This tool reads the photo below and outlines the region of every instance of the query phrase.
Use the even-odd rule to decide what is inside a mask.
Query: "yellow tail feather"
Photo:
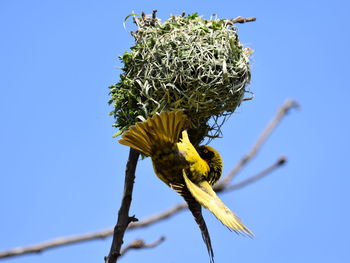
[[[118,142],[122,144],[133,148],[141,152],[147,156],[151,156],[157,149],[161,149],[170,145],[176,144],[179,140],[180,133],[184,125],[187,120],[187,116],[181,111],[173,111],[171,112],[163,112],[148,119],[146,121],[137,123],[129,128],[126,132],[123,133],[122,137]]]
[[[210,211],[226,226],[230,229],[236,232],[252,237],[254,236],[253,234],[240,220],[219,198],[213,190],[209,183],[205,181],[200,182],[199,185],[194,184],[187,176],[185,170],[183,170],[183,176],[187,187],[193,196],[197,201],[199,203]]]

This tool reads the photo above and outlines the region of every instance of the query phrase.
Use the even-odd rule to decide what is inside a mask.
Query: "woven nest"
[[[109,87],[111,98],[109,102],[115,107],[111,113],[116,119],[114,126],[119,129],[117,136],[134,124],[164,110],[172,110],[181,109],[188,115],[192,123],[189,133],[193,144],[199,144],[205,137],[214,138],[221,135],[220,127],[228,116],[232,114],[242,101],[246,92],[246,87],[250,80],[249,54],[250,50],[243,47],[238,38],[236,26],[230,20],[222,19],[205,20],[196,14],[186,16],[172,16],[163,23],[157,18],[138,17],[134,16],[134,21],[138,28],[132,35],[135,40],[135,44],[130,51],[125,52],[120,58],[124,66],[119,82]]]

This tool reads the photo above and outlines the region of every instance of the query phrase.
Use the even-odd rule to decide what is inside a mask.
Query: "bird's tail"
[[[185,124],[187,120],[187,116],[181,111],[173,111],[171,112],[163,112],[152,117],[143,122],[136,123],[136,124],[130,127],[127,131],[123,133],[122,137],[118,142],[122,144],[133,148],[141,152],[147,156],[150,156],[154,153],[155,149],[163,149],[170,146],[176,144],[179,140],[180,133]]]
[[[188,189],[191,193],[193,197],[197,200],[197,202],[210,211],[226,226],[231,230],[237,233],[245,235],[250,237],[254,237],[254,235],[240,220],[220,199],[207,181],[203,181],[197,184],[193,183],[187,176],[185,170],[183,170],[183,175],[186,185]]]
[[[171,185],[172,189],[173,189],[179,194],[183,197],[188,205],[189,209],[194,217],[196,222],[197,223],[199,227],[201,232],[202,238],[207,248],[208,253],[210,258],[210,263],[214,263],[214,254],[208,229],[205,222],[204,218],[203,218],[201,205],[195,200],[185,185],[181,184],[177,184],[175,185]]]

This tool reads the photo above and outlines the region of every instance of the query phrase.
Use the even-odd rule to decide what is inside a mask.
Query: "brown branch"
[[[223,188],[230,183],[230,182],[246,164],[256,156],[256,155],[273,131],[286,115],[292,108],[298,108],[299,106],[297,102],[293,100],[287,100],[278,110],[276,116],[270,121],[261,134],[253,146],[247,154],[245,154],[233,169],[216,185],[217,190]]]
[[[274,163],[265,169],[261,171],[255,175],[250,177],[245,180],[244,180],[239,183],[228,186],[225,187],[224,190],[219,189],[217,192],[224,191],[230,191],[239,189],[251,184],[259,180],[273,172],[275,170],[279,168],[284,165],[287,161],[286,157],[282,156]],[[215,186],[214,189],[215,191]]]
[[[239,16],[235,18],[230,20],[230,21],[232,24],[237,23],[243,23],[256,21],[256,18],[254,17],[250,17],[246,18],[241,16]]]
[[[65,237],[59,238],[44,242],[34,245],[25,247],[21,247],[6,251],[0,252],[0,258],[10,257],[32,253],[37,253],[50,248],[91,240],[105,238],[113,234],[115,229],[111,228],[104,230],[88,234],[72,236],[73,237]],[[149,217],[138,222],[133,222],[128,226],[127,231],[139,228],[143,228],[166,219],[174,215],[183,210],[187,207],[187,203],[181,203],[166,210],[165,211]],[[239,183],[226,187],[217,189],[214,187],[217,192],[226,192],[239,189],[262,178],[276,169],[282,166],[286,161],[285,157],[282,164],[282,156],[279,160],[268,168],[253,176]]]
[[[121,205],[118,214],[118,220],[116,225],[114,229],[113,238],[109,255],[105,259],[105,263],[115,263],[120,255],[120,252],[123,241],[124,234],[128,226],[131,222],[138,221],[134,216],[129,217],[129,209],[131,204],[133,187],[134,184],[136,167],[139,156],[139,152],[131,148],[130,147],[129,158],[126,167],[125,181],[124,186],[124,191]]]
[[[261,179],[283,165],[287,161],[283,156],[276,162],[267,168],[255,175],[239,183],[228,186],[232,179],[248,161],[254,157],[273,130],[291,108],[295,108],[299,105],[294,101],[289,100],[281,106],[275,118],[269,123],[252,148],[240,161],[219,183],[215,185],[214,190],[218,192],[223,192],[237,190]],[[122,236],[117,236],[116,231],[118,231],[119,215],[118,217],[118,222],[116,227],[92,233],[67,237],[58,238],[26,247],[22,247],[0,252],[0,259],[15,256],[33,253],[38,253],[50,248],[91,240],[105,238],[115,233],[111,249],[112,254],[113,243],[115,243],[114,239],[118,239],[119,245],[119,253],[114,255],[120,256],[120,247],[122,243]],[[128,215],[128,211],[121,214],[127,222],[126,228],[124,230],[125,224],[123,226],[123,236],[126,229],[128,231],[133,229],[145,227],[168,218],[183,210],[188,206],[184,203],[182,203],[165,210],[165,211],[137,222],[132,222],[130,225],[130,218]],[[130,150],[130,154],[126,172],[132,174],[132,180],[128,180],[128,187],[125,186],[124,195],[121,208],[119,212],[120,214],[124,203],[124,202],[128,202],[130,207],[132,189],[138,156],[138,152]],[[126,195],[129,191],[130,196]]]
[[[129,251],[131,249],[140,249],[149,248],[153,248],[157,246],[165,240],[165,237],[162,236],[157,240],[151,243],[147,244],[142,240],[141,239],[135,240],[129,244],[124,248],[122,250],[120,253],[121,255],[119,256],[124,256],[128,250]]]
[[[158,10],[154,9],[152,13],[152,19],[155,20],[156,18],[156,14]]]
[[[39,253],[45,250],[52,248],[75,243],[92,240],[105,238],[111,236],[114,232],[114,228],[110,228],[105,230],[99,231],[92,233],[79,235],[75,235],[70,237],[63,237],[54,239],[33,245],[24,247],[20,247],[5,251],[0,252],[0,259],[10,257],[28,254],[35,253]],[[132,230],[137,228],[141,228],[146,227],[156,222],[162,221],[183,210],[187,207],[187,203],[181,203],[162,212],[144,219],[138,222],[133,222],[128,226],[127,231]]]
[[[237,190],[257,181],[268,175],[277,169],[281,167],[286,164],[287,160],[286,156],[281,156],[276,162],[266,168],[255,175],[247,178],[247,179],[235,184],[231,185],[227,185],[223,188],[214,186],[213,188],[217,193],[226,192]],[[129,226],[127,230],[133,230],[131,229],[146,227],[156,222],[166,219],[183,210],[188,207],[186,203],[181,203],[168,209],[163,212],[142,220],[138,222],[132,223]]]
[[[0,252],[0,258],[4,258],[33,253],[39,253],[45,250],[52,248],[75,243],[80,242],[89,241],[91,240],[105,238],[113,234],[113,228],[108,229],[92,233],[85,234],[81,235],[75,235],[73,236],[56,238],[51,240],[36,244],[24,247],[19,247],[6,251]]]
[[[168,209],[163,212],[157,214],[153,216],[151,216],[145,219],[138,222],[131,223],[127,229],[128,231],[133,229],[138,228],[146,227],[154,223],[168,218],[176,213],[181,211],[188,207],[186,203],[182,203],[177,205],[176,205]]]

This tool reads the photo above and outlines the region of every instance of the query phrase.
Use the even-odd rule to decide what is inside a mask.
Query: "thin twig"
[[[247,18],[240,16],[239,16],[235,18],[230,20],[230,22],[234,24],[235,23],[243,23],[256,21],[256,18],[254,17],[247,17]]]
[[[128,226],[131,222],[138,221],[134,216],[129,217],[129,210],[132,198],[133,185],[134,185],[136,167],[139,156],[139,152],[131,148],[130,147],[129,157],[126,168],[126,173],[125,177],[124,190],[121,206],[118,213],[118,220],[116,225],[114,229],[113,238],[109,255],[105,259],[105,263],[115,263],[120,255],[121,247],[123,243],[124,234]]]
[[[17,248],[6,251],[0,252],[0,259],[2,258],[33,253],[37,253],[47,249],[59,246],[91,240],[105,238],[113,234],[115,229],[112,228],[88,234],[72,236],[73,237],[64,237],[55,239],[30,246]],[[162,212],[139,221],[130,223],[127,229],[127,231],[148,226],[166,219],[174,215],[183,210],[187,207],[187,203],[180,203]],[[260,179],[277,168],[281,167],[281,159],[280,159],[268,168],[249,178],[241,182],[222,189],[218,189],[218,192],[226,192],[239,189],[247,185]],[[283,160],[286,162],[286,159]],[[216,190],[216,187],[213,188]]]
[[[113,228],[109,228],[111,229],[102,230],[92,233],[87,234],[62,237],[56,238],[51,240],[36,244],[24,247],[19,247],[6,251],[0,252],[0,258],[6,258],[21,255],[33,253],[39,253],[45,250],[52,248],[71,244],[81,242],[105,238],[113,234]]]
[[[268,175],[285,164],[287,160],[286,157],[282,156],[277,160],[277,161],[265,169],[261,171],[255,175],[250,177],[245,180],[244,180],[239,183],[228,186],[225,187],[225,190],[228,191],[236,190],[242,188],[255,182],[259,180]]]
[[[155,8],[152,13],[152,19],[155,20],[156,19],[156,15],[157,11]]]
[[[142,240],[141,239],[135,240],[129,244],[124,248],[122,249],[121,254],[120,256],[124,256],[128,250],[129,251],[131,249],[140,249],[149,248],[153,248],[157,246],[165,240],[165,237],[162,236],[157,240],[151,243],[147,244]]]
[[[276,116],[270,121],[256,141],[253,146],[248,153],[241,158],[241,159],[233,169],[216,185],[216,189],[224,188],[224,186],[229,184],[232,180],[245,165],[256,156],[256,155],[273,131],[281,121],[292,108],[298,108],[299,106],[297,102],[293,100],[287,100],[278,110]]]
[[[146,227],[154,223],[155,222],[160,221],[166,219],[174,214],[183,210],[188,207],[186,203],[181,203],[179,204],[174,206],[169,209],[168,209],[161,213],[159,213],[153,216],[151,216],[145,219],[138,222],[131,223],[128,228],[127,231],[138,228]]]
[[[110,228],[108,229],[102,230],[91,233],[79,235],[75,235],[70,237],[64,237],[56,238],[51,240],[36,244],[28,246],[15,248],[7,251],[0,252],[0,259],[10,257],[16,256],[33,253],[39,253],[47,249],[75,243],[105,238],[111,236],[114,232],[114,228]],[[135,229],[140,228],[146,227],[156,222],[162,221],[179,212],[183,210],[187,207],[187,203],[181,203],[170,208],[162,212],[139,221],[140,222],[133,222],[128,226],[127,231]]]
[[[264,130],[250,151],[245,155],[231,172],[224,177],[214,188],[217,192],[225,192],[239,189],[261,179],[276,169],[282,166],[286,161],[286,159],[281,158],[275,163],[266,169],[251,177],[239,183],[228,186],[230,183],[233,176],[238,173],[243,166],[246,165],[249,160],[254,157],[272,131],[291,108],[294,108],[298,106],[297,102],[289,100],[280,108],[276,116]],[[32,245],[24,247],[20,247],[0,252],[0,259],[10,257],[32,253],[38,253],[51,248],[91,240],[105,238],[115,233],[115,229],[112,228],[92,233],[67,237],[63,237]],[[138,228],[146,227],[150,225],[170,217],[185,209],[188,206],[184,203],[181,203],[153,216],[147,218],[138,222],[128,222],[127,231]],[[134,160],[134,170],[136,167],[136,162],[139,157],[135,155],[132,159]],[[126,214],[127,218],[130,219],[127,212]],[[131,159],[129,155],[129,162]]]

